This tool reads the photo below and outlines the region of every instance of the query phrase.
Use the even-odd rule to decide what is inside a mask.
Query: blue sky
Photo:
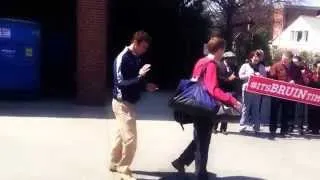
[[[307,5],[318,6],[320,7],[320,0],[306,0],[306,3]]]

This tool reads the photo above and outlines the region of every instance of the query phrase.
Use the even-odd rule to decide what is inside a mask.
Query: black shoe
[[[293,133],[294,129],[293,127],[290,127],[288,130],[289,133]]]
[[[213,129],[212,132],[213,134],[217,134],[219,132],[215,129]]]
[[[299,133],[299,135],[303,136],[304,135],[304,131],[302,130],[300,130]]]
[[[209,176],[207,172],[202,174],[196,175],[196,179],[199,180],[209,180]]]
[[[228,132],[225,130],[221,130],[221,133],[225,135],[228,135]]]
[[[171,163],[174,168],[180,173],[185,173],[185,169],[184,165],[179,162],[179,160],[176,160]]]
[[[269,137],[270,140],[274,140],[276,136],[276,133],[274,132],[270,132]]]
[[[309,134],[312,133],[312,130],[310,129],[308,129],[304,132]]]
[[[280,137],[283,138],[288,138],[293,137],[289,134],[285,133],[280,133]]]

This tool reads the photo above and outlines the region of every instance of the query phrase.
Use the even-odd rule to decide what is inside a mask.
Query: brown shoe
[[[114,175],[115,173],[116,177],[120,177],[120,180],[138,180],[136,178],[131,175],[126,174],[118,172],[114,172]]]
[[[132,171],[127,167],[123,167],[119,166],[116,168],[116,172],[118,172],[118,173],[126,175],[132,177]]]
[[[117,172],[117,170],[118,166],[116,164],[112,163],[109,165],[109,171],[113,172]]]

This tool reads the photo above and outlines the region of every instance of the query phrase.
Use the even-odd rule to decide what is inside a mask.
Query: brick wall
[[[277,8],[279,9],[274,9],[273,16],[273,39],[274,39],[279,36],[284,29],[285,20],[284,17],[284,8]]]
[[[82,104],[93,105],[103,105],[106,97],[106,39],[107,1],[109,0],[77,0],[77,35],[78,39],[77,58],[77,99],[78,103]]]

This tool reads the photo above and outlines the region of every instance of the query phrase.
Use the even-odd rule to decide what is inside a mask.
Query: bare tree
[[[205,8],[205,15],[209,16],[211,20],[212,24],[212,28],[216,28],[222,30],[224,35],[227,42],[227,49],[231,49],[234,37],[234,33],[240,31],[245,31],[249,29],[252,31],[263,31],[261,30],[269,31],[271,30],[272,18],[271,18],[274,5],[277,4],[298,4],[303,2],[305,0],[184,0],[183,3],[190,5],[198,5],[200,2]]]

